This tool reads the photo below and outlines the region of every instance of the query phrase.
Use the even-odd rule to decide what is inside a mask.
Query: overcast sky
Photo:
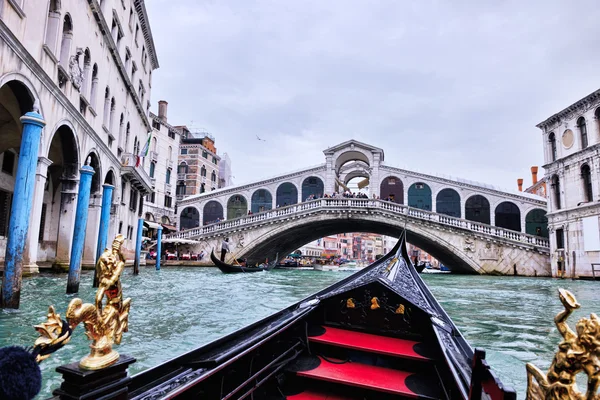
[[[146,0],[160,65],[152,79],[152,111],[157,112],[157,100],[169,101],[168,122],[174,125],[184,124],[213,134],[219,154],[229,153],[236,185],[325,162],[322,150],[352,138],[383,148],[386,164],[433,174],[438,173],[479,181],[515,190],[518,176],[530,185],[530,165],[543,165],[542,133],[535,125],[600,87],[600,9],[596,1],[517,0],[417,0],[413,1],[343,0]]]

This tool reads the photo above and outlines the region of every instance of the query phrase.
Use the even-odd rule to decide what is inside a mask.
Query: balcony
[[[186,174],[184,173],[179,173],[178,171],[177,175],[177,179],[180,180],[185,180],[186,178]]]
[[[137,158],[134,154],[126,153],[121,158],[121,176],[129,180],[133,187],[139,191],[143,195],[149,194],[153,191],[151,179],[142,166],[136,167]]]
[[[155,151],[150,151],[149,154],[150,152],[150,157],[151,161],[156,162],[157,162],[158,158],[158,153]]]
[[[150,180],[152,187],[153,189],[156,185],[156,178],[151,177]]]
[[[170,194],[171,194],[172,186],[170,183],[165,183],[165,193]]]

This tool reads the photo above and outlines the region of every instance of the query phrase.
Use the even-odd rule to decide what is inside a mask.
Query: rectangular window
[[[157,130],[160,130],[160,123],[158,121],[154,120],[152,122],[152,127]]]
[[[208,154],[207,151],[203,151],[202,156],[207,159],[208,158]]]
[[[46,209],[47,205],[44,203],[42,206],[41,216],[40,221],[40,228],[38,238],[38,242],[41,243],[43,242],[45,226],[46,213]]]
[[[169,138],[175,139],[175,132],[171,130],[168,133]]]
[[[14,169],[15,159],[15,155],[13,152],[9,151],[5,151],[4,154],[2,166],[2,172],[4,172],[10,175],[13,175]]]
[[[564,249],[564,231],[561,227],[561,229],[557,229],[555,233],[556,235],[556,248],[560,249]]]
[[[188,149],[181,149],[181,154],[183,155],[187,155],[188,153]]]
[[[9,219],[10,219],[11,205],[12,197],[12,193],[0,189],[0,236],[5,236],[7,235]]]
[[[165,195],[164,202],[164,206],[167,207],[171,207],[172,205],[172,197]]]
[[[170,184],[171,173],[171,169],[169,168],[168,167],[166,174],[166,183],[169,184]]]
[[[213,156],[212,161],[215,165],[217,164],[217,160],[216,157],[214,157]]]
[[[137,191],[136,191],[132,189],[130,191],[130,200],[129,207],[131,211],[135,211],[136,210],[137,202]]]

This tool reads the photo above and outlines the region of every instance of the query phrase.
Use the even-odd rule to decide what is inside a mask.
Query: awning
[[[162,224],[162,227],[166,229],[174,232],[177,231],[177,228],[174,226],[166,224]]]
[[[157,223],[145,220],[143,223],[146,226],[151,229],[157,229],[161,227],[161,225]]]

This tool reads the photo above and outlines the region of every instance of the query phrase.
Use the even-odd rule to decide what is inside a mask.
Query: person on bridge
[[[225,257],[226,253],[230,251],[229,245],[228,240],[229,242],[229,238],[225,238],[222,242],[221,247],[221,261],[225,262]]]

